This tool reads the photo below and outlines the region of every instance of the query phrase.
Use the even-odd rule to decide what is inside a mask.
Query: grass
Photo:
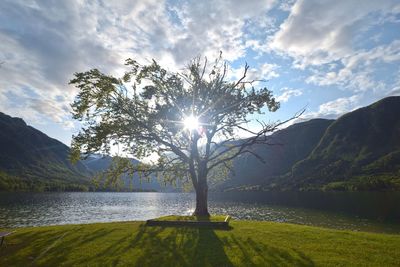
[[[248,221],[231,221],[232,230],[219,230],[182,227],[146,227],[144,222],[127,222],[20,228],[6,239],[6,246],[0,247],[0,266],[400,266],[400,235],[395,235],[334,230],[315,227],[281,223]]]

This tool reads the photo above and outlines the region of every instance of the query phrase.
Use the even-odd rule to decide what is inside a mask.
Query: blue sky
[[[145,63],[153,58],[172,71],[181,69],[191,58],[200,55],[212,58],[222,50],[231,67],[231,78],[238,77],[245,62],[251,66],[251,77],[268,79],[265,84],[281,102],[281,109],[275,113],[268,113],[259,118],[267,121],[284,120],[306,106],[304,120],[317,117],[335,118],[344,113],[391,95],[400,95],[400,1],[370,0],[324,1],[320,0],[294,1],[246,1],[240,0],[222,1],[35,1],[2,0],[0,4],[0,105],[0,111],[13,116],[21,117],[29,124],[69,145],[72,135],[79,130],[79,125],[71,119],[69,105],[78,91],[67,84],[74,73],[97,67],[105,72],[117,75],[122,73],[124,59],[131,57]]]

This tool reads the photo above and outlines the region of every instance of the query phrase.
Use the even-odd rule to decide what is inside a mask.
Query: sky
[[[78,134],[80,125],[72,119],[70,106],[78,90],[68,83],[75,73],[97,68],[106,73],[118,75],[124,72],[124,59],[133,58],[145,64],[154,59],[171,71],[181,70],[193,57],[200,56],[215,57],[221,50],[230,67],[230,78],[240,77],[245,61],[250,65],[250,77],[268,80],[258,86],[267,86],[281,103],[281,107],[277,112],[260,115],[260,119],[267,121],[285,120],[306,107],[302,120],[314,118],[335,118],[354,109],[367,105],[387,96],[400,95],[400,0],[311,0],[303,1],[245,0],[201,1],[161,0],[139,1],[117,0],[113,1],[33,0],[1,0],[0,8],[0,111],[9,115],[23,118],[28,124],[69,145],[73,134]]]

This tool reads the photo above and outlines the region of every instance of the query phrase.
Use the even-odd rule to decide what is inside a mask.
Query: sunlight
[[[197,117],[193,115],[191,115],[187,117],[183,120],[184,129],[191,131],[199,128],[199,122]]]

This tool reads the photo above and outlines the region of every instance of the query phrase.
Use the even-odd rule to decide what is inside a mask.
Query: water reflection
[[[264,220],[305,224],[344,229],[400,233],[400,193],[332,193],[310,192],[297,193],[291,192],[278,193],[274,192],[254,193],[240,192],[242,193],[215,193],[210,195],[210,212],[216,214],[231,214],[235,219]],[[138,220],[145,220],[160,216],[172,214],[188,215],[194,210],[194,194],[175,193],[101,193],[0,193],[0,227],[12,227],[46,225]]]

